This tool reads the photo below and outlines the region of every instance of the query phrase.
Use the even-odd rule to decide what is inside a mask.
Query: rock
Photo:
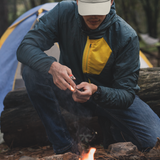
[[[37,158],[27,157],[29,156],[24,156],[19,159],[20,160],[39,160]]]
[[[151,160],[151,158],[155,160],[156,159],[160,160],[158,159],[160,159],[160,139],[158,138],[157,137],[157,142],[155,146],[156,147],[154,147],[149,151],[150,152],[146,154],[146,157],[149,157]]]
[[[45,157],[39,160],[63,160],[63,155],[62,154],[60,155],[55,155],[47,157]]]
[[[0,129],[0,143],[1,145],[4,141],[3,136],[3,134]]]
[[[118,158],[119,157],[133,155],[134,153],[134,156],[139,155],[139,152],[137,148],[133,143],[129,142],[118,142],[120,143],[116,143],[109,145],[108,149],[109,153],[110,154],[114,157]]]
[[[154,148],[160,151],[160,138],[157,138],[157,140],[156,144]]]

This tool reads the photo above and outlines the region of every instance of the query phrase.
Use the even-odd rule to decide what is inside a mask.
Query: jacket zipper
[[[86,63],[86,70],[87,72],[88,64],[88,58],[91,47],[92,44],[90,44],[87,56]]]

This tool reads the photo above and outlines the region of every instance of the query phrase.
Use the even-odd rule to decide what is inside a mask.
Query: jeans
[[[134,100],[132,105],[127,109],[123,110],[117,109],[111,109],[103,108],[95,103],[94,101],[90,100],[85,103],[78,103],[73,100],[71,91],[67,90],[66,91],[60,90],[53,82],[53,77],[49,74],[42,74],[38,72],[33,70],[27,66],[25,66],[22,75],[25,82],[26,88],[30,99],[38,114],[44,125],[47,134],[49,139],[53,146],[55,153],[63,153],[72,147],[73,141],[70,135],[60,110],[60,106],[64,108],[70,112],[78,116],[82,116],[86,117],[91,116],[98,116],[104,120],[101,125],[105,127],[105,121],[110,120],[111,123],[110,130],[111,133],[115,142],[119,142],[130,141],[137,146],[140,151],[146,148],[151,148],[155,146],[158,137],[160,137],[160,120],[158,116],[154,113],[150,107],[136,96]]]

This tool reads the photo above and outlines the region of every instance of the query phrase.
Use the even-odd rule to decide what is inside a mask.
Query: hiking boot
[[[102,130],[103,136],[103,146],[106,150],[107,149],[109,145],[115,143],[115,142],[112,135],[110,127],[111,127],[111,121],[103,117],[98,117],[98,121],[100,126]]]

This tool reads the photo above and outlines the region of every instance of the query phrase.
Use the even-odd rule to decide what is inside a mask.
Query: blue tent
[[[16,56],[16,51],[21,42],[23,38],[26,34],[34,25],[38,17],[43,15],[43,14],[51,9],[56,6],[57,3],[46,3],[46,4],[38,6],[28,11],[18,18],[6,31],[3,35],[0,40],[0,113],[2,112],[4,107],[3,105],[3,101],[7,93],[11,91],[14,87],[15,83],[15,77],[18,64],[18,62]]]
[[[38,18],[44,14],[46,12],[55,7],[57,3],[46,3],[46,4],[38,6],[28,11],[18,18],[6,31],[3,35],[0,40],[0,113],[2,112],[4,107],[3,105],[3,101],[8,92],[14,90],[15,86],[15,81],[17,72],[18,64],[19,64],[16,57],[16,51],[26,33],[33,27]],[[140,52],[141,68],[149,67],[153,67],[152,66],[145,56],[144,56],[142,52]]]

